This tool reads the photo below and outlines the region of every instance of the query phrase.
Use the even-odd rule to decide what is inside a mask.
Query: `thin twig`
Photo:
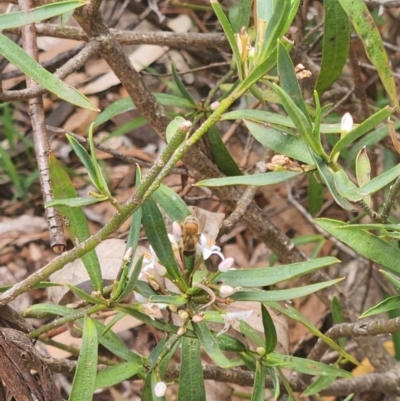
[[[45,203],[50,202],[53,198],[53,194],[50,176],[49,161],[48,155],[50,150],[45,123],[45,119],[42,96],[38,96],[29,100],[29,113],[32,126],[33,136],[40,181],[43,198]],[[51,248],[57,253],[62,253],[66,247],[66,241],[63,231],[63,221],[57,208],[50,207],[46,209],[46,217],[48,222]],[[38,58],[38,50],[37,50],[35,29],[33,24],[22,26],[21,30],[23,41],[23,47],[27,54],[37,61]],[[34,5],[31,0],[19,0],[18,2],[20,9],[26,11],[32,9]],[[27,75],[26,80],[28,88],[36,85],[34,81]]]
[[[388,218],[392,207],[400,190],[400,177],[398,177],[393,185],[391,185],[388,196],[383,205],[382,212],[378,215],[377,220],[379,219],[381,223],[385,224],[386,223],[388,222]]]

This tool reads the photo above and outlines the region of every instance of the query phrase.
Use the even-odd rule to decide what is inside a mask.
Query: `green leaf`
[[[364,48],[369,59],[376,69],[381,80],[392,102],[393,106],[398,107],[399,105],[397,94],[396,86],[394,81],[393,72],[378,29],[366,5],[363,0],[338,0],[349,17],[355,29],[363,42]]]
[[[374,128],[380,123],[388,118],[392,114],[394,110],[387,106],[374,114],[367,119],[363,121],[363,123],[359,125],[346,135],[337,142],[331,151],[331,155],[338,153],[357,139],[366,133]]]
[[[85,213],[79,208],[72,209],[72,208],[58,205],[57,207],[64,220],[66,228],[69,234],[71,241],[75,244],[81,243],[91,236]],[[53,194],[55,198],[54,203],[58,200],[68,198],[76,199],[77,195],[73,185],[68,175],[54,156],[49,154],[50,175],[53,187]],[[103,286],[102,274],[99,261],[95,250],[92,250],[81,256],[81,259],[89,276],[94,290],[102,292]]]
[[[275,48],[277,43],[277,39],[281,38],[286,32],[287,27],[290,25],[290,16],[295,17],[291,11],[291,0],[272,0],[272,3],[268,1],[272,6],[272,11],[270,5],[264,4],[267,3],[263,0],[261,1],[257,1],[257,18],[266,21],[266,29],[263,36],[261,31],[259,37],[262,38],[262,46],[259,45],[259,38],[256,43],[256,53],[260,52],[258,59],[258,64],[269,58]],[[269,10],[263,7],[265,6],[269,8]]]
[[[98,372],[95,383],[95,390],[102,388],[111,387],[138,374],[144,375],[143,366],[130,362],[119,363],[119,364],[115,366],[109,367],[106,369]]]
[[[206,186],[213,187],[231,185],[250,185],[261,186],[272,185],[283,182],[303,174],[302,172],[281,171],[277,172],[262,173],[253,175],[232,177],[227,177],[203,180],[197,183],[196,186]]]
[[[363,147],[357,155],[355,164],[356,170],[356,174],[358,186],[361,187],[369,183],[371,179],[371,166],[369,158],[365,147]],[[372,197],[368,196],[364,198],[364,202],[368,205],[372,204],[371,203],[371,198]]]
[[[236,33],[239,33],[242,27],[248,28],[252,10],[252,6],[253,0],[241,0],[238,6],[234,5],[229,8],[229,19],[231,23],[233,31]]]
[[[361,315],[362,318],[371,316],[382,313],[386,313],[392,310],[398,310],[400,307],[400,296],[394,296],[386,299],[382,301],[376,305],[370,308]]]
[[[255,376],[253,390],[251,398],[251,401],[264,401],[265,399],[265,374],[264,369],[259,360],[256,361]]]
[[[97,179],[97,174],[92,160],[89,154],[83,146],[72,136],[67,134],[67,138],[69,141],[71,146],[78,157],[86,169],[90,179],[94,186],[100,191],[100,184]]]
[[[365,196],[372,194],[383,188],[391,182],[395,180],[400,174],[400,164],[397,164],[396,166],[384,172],[370,181],[359,189],[359,193]]]
[[[55,199],[46,203],[46,208],[53,207],[57,207],[64,206],[70,208],[81,208],[81,207],[90,205],[105,201],[109,198],[105,196],[100,196],[98,197],[75,198],[65,199]]]
[[[350,42],[350,28],[348,18],[338,0],[324,0],[325,15],[324,22],[323,50],[322,55],[321,69],[317,81],[315,85],[315,89],[320,96],[333,84],[340,75],[345,64],[348,55]]]
[[[326,155],[321,143],[314,138],[312,131],[312,127],[307,114],[305,115],[298,107],[292,99],[282,88],[275,84],[270,84],[271,88],[277,93],[285,110],[294,123],[301,136],[304,140],[316,154],[322,157],[326,158]]]
[[[320,394],[318,393],[331,385],[336,379],[334,376],[322,376],[320,377],[319,377],[313,382],[307,388],[302,394],[301,397],[307,397]]]
[[[255,139],[265,146],[280,154],[282,154],[310,165],[315,163],[312,158],[308,147],[305,142],[294,135],[286,133],[265,125],[247,120],[243,120],[246,126]]]
[[[76,313],[76,310],[69,308],[65,306],[52,304],[34,304],[22,311],[22,316],[26,318],[36,318],[40,319],[55,316],[65,316],[70,315]]]
[[[321,209],[324,202],[324,188],[322,184],[316,179],[315,174],[311,173],[312,174],[308,174],[308,210],[312,216],[316,215]]]
[[[178,401],[206,401],[206,396],[203,376],[200,346],[198,339],[192,339],[184,337],[182,339],[181,362],[179,378],[179,382]]]
[[[296,298],[308,295],[315,292],[337,283],[343,279],[337,279],[324,282],[310,285],[302,287],[283,290],[273,291],[254,290],[252,291],[239,291],[230,296],[229,298],[235,301],[256,301],[261,302],[282,301]]]
[[[398,275],[400,274],[400,268],[399,264],[400,256],[400,249],[391,245],[372,234],[362,230],[353,230],[341,229],[345,226],[348,226],[348,224],[335,220],[319,218],[321,219],[313,219],[314,222],[336,238],[352,248],[361,255],[377,263],[382,265],[384,269]]]
[[[82,94],[74,88],[66,84],[62,81],[54,76],[40,65],[16,44],[11,39],[0,33],[0,54],[17,67],[26,75],[30,77],[39,84],[62,99],[79,107],[94,111],[99,111],[97,107],[92,103]]]
[[[189,92],[187,90],[179,76],[175,66],[172,62],[171,67],[173,78],[178,89],[185,99],[189,101],[194,107],[196,107],[196,103],[193,99]]]
[[[157,205],[153,199],[149,198],[144,203],[142,207],[143,209],[143,217],[142,217],[144,229],[150,243],[153,247],[156,254],[162,265],[166,268],[168,273],[173,280],[176,280],[176,284],[182,288],[180,289],[186,289],[186,285],[181,276],[179,268],[175,259],[170,240],[169,240],[164,220]]]
[[[216,281],[221,281],[233,287],[239,286],[248,287],[259,287],[270,286],[285,281],[300,277],[327,266],[340,262],[339,260],[333,257],[325,257],[317,259],[275,267],[262,268],[262,267],[239,270],[231,270],[225,273],[220,274],[216,279]]]
[[[273,320],[264,304],[261,304],[262,317],[262,321],[264,330],[265,338],[265,343],[264,350],[265,348],[265,353],[264,355],[268,354],[274,351],[275,348],[277,343],[277,334]]]
[[[56,3],[48,4],[26,11],[7,13],[0,15],[0,24],[1,30],[20,27],[26,25],[30,24],[62,14],[75,9],[82,6],[86,4],[85,1],[61,1]]]
[[[149,298],[149,303],[161,303],[175,305],[181,306],[187,304],[188,300],[184,295],[154,295]]]
[[[82,340],[82,344],[79,356],[70,394],[68,401],[91,401],[94,393],[97,370],[98,348],[98,340],[96,328],[93,322],[89,317],[84,317],[84,323]]]
[[[111,330],[106,330],[107,327],[103,324],[96,320],[93,321],[95,325],[99,341],[100,344],[112,353],[126,361],[130,362],[137,365],[143,365],[144,359],[131,351],[127,347],[118,335]]]
[[[232,157],[230,153],[227,149],[221,138],[221,136],[218,130],[215,125],[210,127],[207,133],[207,137],[210,143],[211,149],[212,154],[219,169],[224,175],[229,176],[239,176],[243,174]]]
[[[221,120],[234,120],[241,119],[259,123],[263,122],[273,126],[281,126],[290,128],[294,128],[296,127],[294,123],[291,118],[278,114],[267,111],[262,110],[244,109],[240,109],[225,113],[221,116]],[[320,132],[327,134],[335,134],[341,132],[341,123],[335,124],[320,124]]]
[[[204,322],[194,323],[193,321],[193,329],[196,335],[200,341],[205,351],[212,360],[219,366],[223,368],[229,368],[234,366],[238,363],[233,363],[226,358],[219,348],[216,342],[214,337],[211,332],[207,326]]]
[[[90,295],[86,292],[75,286],[69,283],[65,283],[66,286],[75,294],[83,300],[84,300],[94,305],[108,305],[108,301],[103,298],[97,297]]]
[[[131,274],[126,283],[125,287],[121,293],[116,300],[116,302],[122,302],[127,296],[131,294],[137,283],[137,281],[141,272],[142,267],[143,263],[143,254],[138,260],[135,265],[133,271],[132,269]]]
[[[344,170],[340,169],[332,174],[333,176],[335,185],[338,192],[342,197],[350,201],[355,202],[360,201],[363,197],[359,192],[359,188],[352,182]]]
[[[115,102],[111,104],[102,111],[96,118],[94,122],[95,127],[100,125],[118,115],[128,111],[135,110],[136,106],[133,101],[130,97],[126,97]],[[169,94],[159,93],[155,93],[154,96],[162,105],[167,106],[176,107],[184,109],[192,109],[193,107],[192,103],[187,100],[177,96]]]
[[[394,277],[390,274],[382,270],[379,271],[388,279],[388,280],[394,287],[397,293],[400,294],[400,281],[396,278]]]
[[[308,114],[307,110],[299,85],[298,80],[295,74],[293,64],[288,52],[285,47],[282,45],[281,41],[278,41],[278,60],[277,64],[278,68],[278,74],[280,78],[280,86],[287,96],[289,96],[297,107],[308,120],[311,125],[311,120]]]
[[[165,212],[172,221],[181,222],[188,216],[192,214],[186,204],[176,192],[168,186],[161,184],[159,188],[154,192],[152,196],[157,202]]]
[[[96,149],[94,144],[93,135],[93,131],[94,123],[92,123],[89,128],[88,133],[88,141],[90,146],[90,150],[92,163],[96,176],[96,183],[97,183],[96,187],[98,188],[102,195],[107,196],[111,198],[111,195],[106,181],[98,163],[96,155]]]
[[[337,190],[334,180],[333,173],[328,167],[325,161],[321,158],[315,154],[312,155],[315,161],[315,164],[322,179],[325,183],[330,192],[337,203],[346,210],[353,211],[358,210],[354,206],[350,204],[347,200],[343,198]]]
[[[138,311],[137,309],[141,307],[141,305],[133,304],[134,305],[117,304],[114,308],[119,311],[123,312],[136,318],[146,324],[162,331],[176,334],[179,328],[175,325],[166,323],[158,319],[155,319],[147,313],[147,314]],[[187,330],[185,334],[186,335],[191,337],[195,336],[191,330]]]
[[[291,356],[276,353],[272,353],[265,356],[265,361],[268,366],[280,366],[286,369],[292,370],[306,374],[316,376],[330,376],[348,378],[352,378],[352,373],[315,361],[297,357]]]
[[[241,57],[234,33],[230,24],[222,8],[217,0],[210,0],[211,5],[224,31],[226,37],[232,50],[235,60],[237,68],[238,73],[240,80],[243,80],[243,74],[241,62]]]
[[[340,324],[344,322],[343,310],[336,296],[334,296],[331,303],[331,311],[334,324]],[[345,342],[346,344],[345,338],[341,337],[337,340],[339,345],[343,350],[345,347]]]

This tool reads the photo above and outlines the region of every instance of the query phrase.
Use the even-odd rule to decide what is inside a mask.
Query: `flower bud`
[[[216,101],[210,104],[210,106],[211,110],[213,111],[217,109],[219,107],[220,103],[219,101]]]
[[[259,354],[261,356],[263,356],[265,353],[265,348],[261,347],[257,347],[256,351],[258,355]]]
[[[201,322],[203,319],[203,317],[199,315],[194,315],[191,320],[193,321],[191,322],[197,323]]]
[[[154,388],[154,394],[158,397],[164,397],[167,389],[167,386],[165,382],[157,382]]]
[[[182,326],[182,327],[179,328],[177,332],[178,337],[179,336],[181,336],[186,332],[186,328]]]
[[[178,313],[178,316],[183,320],[187,320],[189,316],[188,312],[184,310],[180,310]]]
[[[220,295],[222,298],[226,298],[233,294],[235,291],[236,290],[232,287],[227,285],[222,285],[219,290]]]
[[[352,131],[353,129],[353,119],[350,113],[345,113],[342,118],[341,123],[341,132],[344,133],[348,133]]]
[[[178,222],[174,221],[172,224],[172,228],[173,234],[174,236],[179,238],[182,234],[182,230],[180,224]]]
[[[154,269],[157,274],[162,277],[166,275],[167,271],[167,269],[162,265],[156,262],[154,265]]]
[[[232,266],[234,262],[234,259],[231,257],[229,257],[225,259],[218,265],[218,270],[223,273],[228,271]]]

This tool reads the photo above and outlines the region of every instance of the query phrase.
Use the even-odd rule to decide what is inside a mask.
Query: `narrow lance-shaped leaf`
[[[226,16],[222,8],[217,0],[210,0],[211,4],[216,15],[223,29],[230,46],[234,55],[239,77],[242,81],[243,77],[243,73],[241,63],[241,55],[238,46],[236,42],[235,36],[229,21]]]
[[[399,264],[400,256],[400,250],[396,247],[382,240],[374,235],[363,230],[357,230],[343,229],[342,227],[348,226],[348,224],[336,220],[328,219],[314,219],[314,222],[336,238],[352,248],[361,255],[373,261],[382,265],[384,269],[398,275],[400,274],[400,268]]]
[[[278,172],[274,172],[264,173],[246,176],[227,177],[221,178],[209,179],[203,180],[197,183],[196,186],[207,186],[212,187],[230,185],[250,185],[261,186],[272,185],[283,182],[303,174],[303,172],[280,171]]]
[[[206,399],[200,349],[200,344],[198,339],[192,339],[185,337],[182,338],[181,360],[181,364],[179,378],[179,382],[178,401],[205,401]]]
[[[265,338],[265,354],[267,354],[271,353],[275,349],[277,342],[277,334],[273,320],[265,305],[261,304],[262,317],[262,321],[264,330]]]
[[[44,6],[37,7],[31,10],[0,14],[0,26],[2,30],[20,27],[29,24],[35,23],[67,12],[73,10],[86,4],[85,1],[62,1],[54,3],[43,5]]]
[[[260,267],[241,270],[229,270],[228,272],[220,274],[216,279],[216,281],[222,280],[224,283],[233,287],[237,286],[250,287],[259,287],[270,286],[285,281],[300,277],[327,266],[340,262],[337,258],[331,257],[325,257],[316,259],[277,267],[270,267],[264,268]]]
[[[238,176],[242,175],[242,173],[223,142],[220,134],[218,130],[214,124],[207,132],[207,137],[210,143],[211,151],[218,167],[222,173],[228,176]]]
[[[280,79],[280,84],[283,91],[291,98],[294,103],[308,119],[309,123],[311,123],[301,91],[299,85],[297,78],[294,71],[294,67],[287,50],[283,45],[281,41],[278,41],[278,71]]]
[[[243,120],[246,126],[255,139],[265,146],[280,154],[284,155],[307,164],[315,164],[310,154],[309,148],[305,142],[296,136],[259,123],[247,120]]]
[[[363,0],[338,0],[349,17],[355,29],[363,42],[364,48],[369,59],[376,69],[381,80],[392,102],[393,106],[398,107],[399,104],[396,87],[391,66],[381,38],[379,30],[374,21],[366,5]]]
[[[230,298],[236,301],[256,301],[260,302],[281,301],[297,298],[303,296],[308,295],[315,292],[342,281],[342,279],[337,279],[315,284],[313,284],[303,287],[285,290],[269,291],[258,290],[250,291],[241,291],[237,292],[230,296]]]
[[[99,111],[97,107],[92,103],[82,94],[74,88],[66,84],[62,81],[54,76],[29,56],[16,44],[12,40],[0,33],[0,54],[17,67],[26,75],[32,78],[36,82],[60,98],[77,106],[90,110]]]
[[[186,286],[180,274],[179,268],[175,259],[170,240],[169,240],[164,220],[157,205],[153,199],[149,197],[142,206],[143,212],[143,216],[142,218],[145,231],[150,243],[153,247],[157,256],[162,264],[166,269],[171,278],[176,281],[176,284],[184,290]]]
[[[389,107],[385,107],[374,114],[367,119],[363,121],[363,123],[359,125],[346,135],[337,142],[333,148],[331,152],[331,157],[352,143],[357,139],[366,133],[374,128],[380,123],[385,120],[393,113],[394,109]]]
[[[251,401],[264,401],[265,399],[265,374],[264,369],[260,362],[257,359],[256,364],[255,373],[255,377],[252,394],[251,399]]]
[[[345,64],[349,50],[350,38],[350,28],[348,18],[341,5],[338,0],[324,0],[325,15],[324,22],[324,27],[323,46],[321,68],[315,87],[315,89],[320,96],[333,84],[340,75]]]
[[[69,401],[91,401],[93,397],[93,393],[95,388],[95,384],[97,371],[98,345],[98,341],[96,328],[93,322],[89,317],[85,317],[82,338],[82,344],[74,378],[69,398]]]
[[[83,212],[80,208],[72,208],[65,206],[57,206],[63,218],[68,232],[70,236],[71,241],[75,244],[81,243],[90,237],[90,230],[85,216]],[[51,153],[49,157],[50,174],[53,185],[53,194],[56,199],[68,198],[76,199],[77,194],[68,175],[54,156]],[[103,287],[102,275],[99,261],[95,250],[91,250],[81,257],[82,261],[89,276],[94,290],[101,292]]]

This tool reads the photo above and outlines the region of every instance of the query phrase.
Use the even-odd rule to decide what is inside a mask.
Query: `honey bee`
[[[180,243],[180,247],[182,251],[185,256],[192,256],[196,252],[200,237],[201,233],[199,220],[195,217],[191,215],[187,216],[181,225],[182,233]]]

